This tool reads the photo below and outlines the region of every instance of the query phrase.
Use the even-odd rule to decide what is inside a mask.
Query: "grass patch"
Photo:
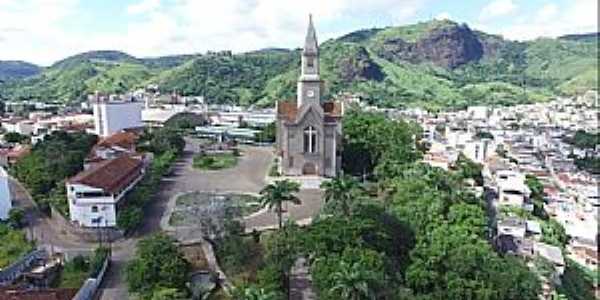
[[[250,282],[256,282],[257,272],[263,263],[264,251],[264,246],[260,243],[256,243],[252,237],[244,236],[229,236],[217,243],[216,253],[221,266],[234,285],[238,286]]]
[[[193,167],[198,169],[207,170],[219,170],[233,167],[237,165],[238,157],[232,153],[219,153],[221,154],[198,155],[194,157],[193,162]]]
[[[76,289],[80,288],[89,275],[89,261],[84,258],[79,256],[65,263],[64,267],[62,270],[59,281],[57,285],[58,288],[72,288]]]
[[[79,289],[88,278],[92,277],[96,278],[102,267],[105,260],[108,255],[109,251],[107,248],[97,248],[92,256],[87,257],[77,256],[65,263],[60,275],[54,287],[61,288],[72,288]]]
[[[27,241],[24,231],[12,229],[6,225],[0,224],[0,241],[3,241],[0,244],[0,269],[8,266],[16,261],[20,258],[28,253],[33,249],[33,245]]]

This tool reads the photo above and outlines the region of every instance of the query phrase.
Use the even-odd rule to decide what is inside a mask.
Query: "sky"
[[[448,19],[467,24],[472,28],[500,35],[512,40],[526,40],[541,37],[554,37],[565,34],[593,32],[598,31],[598,0],[472,0],[468,1],[442,0],[215,0],[0,0],[0,60],[23,60],[42,65],[47,65],[71,55],[92,50],[120,50],[138,57],[150,57],[166,55],[201,53],[208,51],[229,50],[240,52],[272,47],[293,48],[302,46],[309,13],[313,14],[320,42],[360,29],[410,24],[433,19]]]

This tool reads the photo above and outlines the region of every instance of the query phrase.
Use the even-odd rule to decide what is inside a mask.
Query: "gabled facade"
[[[277,153],[280,158],[280,171],[285,176],[314,175],[318,176],[335,177],[341,169],[341,143],[342,131],[341,120],[343,113],[342,104],[337,102],[322,102],[322,95],[323,83],[320,78],[319,63],[319,49],[314,26],[311,17],[302,55],[301,75],[298,81],[296,101],[283,101],[277,103]]]

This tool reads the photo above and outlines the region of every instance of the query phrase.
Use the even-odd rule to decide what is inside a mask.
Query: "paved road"
[[[217,171],[205,171],[194,169],[192,165],[193,156],[198,150],[198,141],[187,139],[186,147],[183,156],[175,165],[172,173],[162,181],[160,190],[151,203],[145,210],[145,217],[142,226],[130,237],[118,241],[112,244],[113,253],[111,266],[108,270],[101,286],[99,299],[128,299],[128,294],[123,271],[127,261],[134,256],[136,243],[145,236],[160,231],[160,222],[166,210],[169,200],[179,193],[193,191],[211,191],[222,192],[226,191],[258,193],[265,185],[264,180],[273,157],[271,148],[261,147],[240,147],[243,155],[235,168]],[[97,247],[97,243],[82,242],[78,237],[57,230],[38,210],[24,188],[17,181],[11,181],[17,205],[26,208],[26,217],[31,229],[29,235],[36,239],[39,244],[60,251],[75,253],[91,251]],[[321,198],[321,192],[317,190],[302,190],[299,195],[302,201],[301,205],[288,204],[285,208],[284,218],[307,221],[317,213],[322,205]],[[266,211],[245,220],[246,227],[250,229],[255,228],[262,229],[274,227],[277,223],[276,213]]]
[[[308,264],[305,258],[299,258],[296,262],[292,269],[292,273],[290,279],[290,300],[312,300],[317,299],[312,287],[312,279],[309,271]]]

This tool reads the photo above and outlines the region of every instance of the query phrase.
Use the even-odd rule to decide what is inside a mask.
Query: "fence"
[[[107,257],[104,262],[101,269],[96,278],[88,278],[84,283],[75,296],[72,300],[90,300],[94,299],[94,297],[102,281],[109,264],[111,258]]]
[[[36,260],[44,259],[48,259],[48,253],[44,250],[34,250],[16,262],[15,262],[5,269],[0,271],[0,286],[5,286],[11,284],[22,275],[24,271],[28,270],[31,266]]]

